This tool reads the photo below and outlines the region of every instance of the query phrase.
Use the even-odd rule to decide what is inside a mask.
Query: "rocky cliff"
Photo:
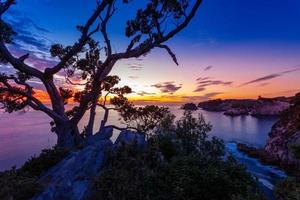
[[[266,152],[275,159],[277,159],[282,165],[295,167],[299,169],[300,167],[300,160],[296,159],[293,150],[293,146],[296,146],[300,144],[300,92],[295,97],[294,101],[293,101],[291,106],[281,114],[279,121],[273,126],[266,144],[265,149]]]
[[[280,115],[281,112],[287,109],[290,105],[290,98],[281,97],[273,98],[264,98],[260,97],[256,100],[252,99],[234,99],[220,100],[222,99],[211,100],[204,102],[199,103],[198,106],[204,110],[211,111],[224,111],[224,114],[227,115],[235,116],[242,115],[246,115],[250,114],[254,116],[276,116]]]

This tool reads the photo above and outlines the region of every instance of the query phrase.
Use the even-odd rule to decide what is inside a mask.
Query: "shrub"
[[[211,140],[207,140],[207,133],[212,127],[205,122],[203,117],[195,118],[189,113],[185,113],[183,117],[165,134],[159,131],[157,135],[151,135],[144,150],[138,150],[135,144],[131,145],[124,145],[110,155],[100,176],[96,180],[93,194],[90,199],[121,200],[194,200],[202,199],[205,200],[238,200],[242,199],[255,200],[261,199],[256,183],[242,165],[238,164],[231,156],[224,160],[225,151],[223,142],[215,138]],[[191,146],[187,148],[187,143]]]
[[[0,173],[0,199],[3,200],[24,200],[29,199],[35,195],[40,189],[40,185],[37,183],[36,178],[35,178],[28,176],[13,168],[13,169],[7,171],[1,172]]]
[[[34,157],[30,158],[28,161],[27,160],[20,170],[27,174],[29,176],[33,177],[37,177],[41,175],[42,173],[46,171],[50,168],[56,164],[64,158],[68,152],[69,151],[59,148],[55,147],[52,149],[46,149],[42,150],[42,151],[38,157]]]
[[[275,194],[278,200],[296,200],[300,199],[300,182],[298,181],[294,178],[290,178],[281,182],[276,186],[275,190]]]
[[[27,161],[25,163],[19,170],[14,168],[0,173],[0,200],[26,200],[31,198],[41,190],[41,187],[37,180],[40,175],[56,164],[63,159],[66,155],[68,151],[57,148],[49,149],[42,150],[41,154],[37,157],[33,157]]]

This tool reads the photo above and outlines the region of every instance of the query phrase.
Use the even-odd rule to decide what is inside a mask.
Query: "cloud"
[[[263,87],[269,85],[271,83],[262,83],[258,85],[261,87]]]
[[[200,92],[205,91],[207,87],[217,85],[225,86],[229,86],[233,84],[233,82],[231,81],[213,80],[215,79],[209,77],[205,77],[203,78],[198,78],[197,81],[197,86],[195,90],[193,91],[196,92]]]
[[[138,76],[130,76],[127,78],[134,79],[138,79],[140,77]]]
[[[140,92],[136,92],[136,94],[141,96],[150,95],[154,95],[157,93],[151,93],[143,91],[138,91]]]
[[[128,67],[130,69],[136,71],[142,70],[144,68],[141,66],[136,65],[132,65]]]
[[[220,94],[224,94],[221,92],[210,92],[212,93],[208,93],[200,96],[184,96],[180,97],[184,100],[182,101],[187,101],[198,102],[205,101],[213,98]]]
[[[205,66],[204,71],[207,71],[213,68],[213,66],[211,65],[206,67]]]
[[[178,85],[176,85],[173,81],[171,82],[158,83],[154,85],[151,86],[159,89],[161,89],[159,90],[163,93],[168,93],[172,94],[176,92],[177,91],[182,88],[182,84]]]
[[[281,72],[268,75],[252,80],[244,83],[239,86],[240,87],[252,84],[261,82],[277,78],[282,76],[286,74],[298,71],[300,71],[300,67],[297,67],[297,68]]]
[[[201,92],[205,90],[207,88],[202,87],[198,87],[193,91],[196,92]]]
[[[46,29],[38,25],[27,15],[16,9],[12,9],[6,14],[5,20],[10,24],[11,24],[14,30],[18,34],[14,38],[14,44],[9,45],[8,47],[13,54],[14,55],[19,57],[29,52],[30,56],[26,61],[26,63],[31,65],[38,69],[42,70],[46,67],[50,67],[56,64],[57,60],[51,56],[49,50],[52,42],[44,36],[50,32]]]
[[[200,77],[195,80],[197,81],[202,81],[207,80],[212,78],[210,77]]]

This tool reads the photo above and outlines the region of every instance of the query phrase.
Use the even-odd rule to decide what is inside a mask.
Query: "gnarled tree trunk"
[[[82,137],[81,137],[77,126],[72,126],[68,123],[64,123],[66,124],[57,124],[55,129],[55,133],[56,133],[58,138],[57,141],[57,145],[62,148],[73,148],[80,144],[82,141]]]

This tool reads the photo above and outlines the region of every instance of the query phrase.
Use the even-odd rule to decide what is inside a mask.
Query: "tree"
[[[19,57],[12,54],[6,44],[13,44],[13,36],[16,34],[11,26],[3,20],[3,16],[10,7],[15,4],[15,0],[0,0],[0,59],[2,63],[8,64],[16,70],[16,74],[11,75],[3,74],[0,75],[0,102],[7,111],[11,112],[19,110],[29,106],[35,110],[45,112],[53,121],[53,129],[58,137],[58,145],[62,147],[73,147],[82,141],[82,138],[77,125],[87,111],[90,110],[90,122],[93,123],[94,110],[101,94],[101,84],[108,75],[116,63],[122,59],[136,58],[145,55],[155,48],[161,48],[166,50],[176,64],[178,64],[175,54],[171,50],[165,43],[186,27],[195,15],[203,0],[195,0],[191,1],[183,0],[148,0],[144,8],[139,8],[134,19],[127,21],[125,28],[125,32],[130,41],[124,51],[118,52],[113,52],[111,41],[107,31],[108,23],[115,12],[117,7],[123,4],[131,5],[131,1],[125,0],[121,1],[113,0],[98,0],[94,11],[85,24],[77,26],[78,31],[82,34],[72,46],[64,46],[60,44],[54,44],[50,51],[52,56],[57,58],[58,62],[54,66],[46,68],[42,71],[31,66],[24,61],[30,57],[29,53]],[[79,82],[84,86],[84,90],[76,94],[79,101],[78,105],[74,106],[72,110],[66,110],[65,105],[71,94],[64,89],[59,89],[59,85],[55,84],[54,75],[61,73],[64,69],[66,76],[66,81],[71,84],[79,84],[72,82],[72,78],[79,75]],[[47,106],[33,95],[35,90],[28,82],[32,78],[37,79],[43,84],[51,101],[51,107]],[[96,42],[94,39],[97,34],[101,35],[104,42]],[[90,130],[91,125],[87,126]]]

